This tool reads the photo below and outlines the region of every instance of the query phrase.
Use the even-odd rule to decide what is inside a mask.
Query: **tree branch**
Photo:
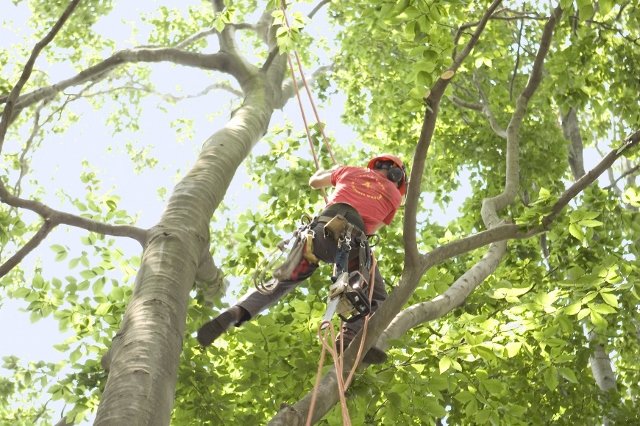
[[[554,11],[545,25],[529,79],[524,89],[516,101],[516,105],[507,129],[506,176],[504,189],[502,193],[494,197],[483,200],[481,214],[484,222],[490,227],[500,221],[497,212],[503,209],[512,202],[516,195],[519,182],[519,128],[526,112],[528,102],[540,84],[542,77],[542,70],[545,58],[549,50],[555,26],[562,13],[562,9],[558,6]]]
[[[472,36],[461,53],[455,57],[452,65],[445,71],[434,85],[425,100],[426,106],[422,128],[413,159],[410,179],[412,183],[408,189],[403,229],[406,265],[410,267],[417,265],[419,256],[416,238],[416,219],[418,204],[420,197],[420,188],[425,167],[426,157],[433,134],[438,113],[440,100],[452,77],[476,44],[490,17],[500,4],[502,0],[494,0],[484,14]]]
[[[552,208],[550,214],[543,218],[541,226],[533,226],[528,232],[523,232],[522,228],[511,224],[498,226],[491,229],[450,243],[435,249],[424,257],[424,270],[421,275],[428,269],[453,257],[461,255],[490,243],[494,243],[484,258],[466,272],[449,287],[444,293],[431,300],[414,305],[406,309],[396,316],[376,342],[376,346],[386,349],[389,340],[397,339],[410,329],[422,323],[442,317],[461,304],[476,287],[497,267],[506,247],[506,239],[526,239],[547,231],[555,219],[568,203],[591,184],[621,156],[624,152],[640,143],[640,130],[627,139],[619,149],[612,150],[602,161],[564,192]]]
[[[204,54],[196,53],[174,48],[135,48],[120,51],[108,58],[82,71],[73,77],[47,87],[41,88],[20,97],[16,102],[16,109],[21,109],[43,100],[52,98],[65,89],[90,81],[100,80],[107,76],[110,71],[122,64],[144,62],[170,62],[180,65],[195,67],[227,73],[235,77],[241,84],[247,80],[251,72],[238,57],[226,53]]]
[[[621,174],[621,175],[616,178],[612,182],[609,186],[605,187],[605,189],[609,189],[616,185],[617,183],[618,182],[628,176],[632,175],[637,172],[640,168],[640,164],[638,164],[628,169]]]
[[[106,235],[129,237],[136,240],[144,247],[147,239],[148,231],[134,226],[118,225],[111,225],[90,219],[55,210],[37,201],[23,199],[10,194],[2,182],[0,182],[0,201],[10,206],[18,208],[23,208],[35,212],[44,219],[44,223],[34,237],[12,257],[0,267],[0,277],[7,273],[43,240],[53,228],[60,224],[64,224],[84,229],[90,231]]]
[[[628,150],[636,146],[640,143],[640,129],[626,139],[623,145],[619,148],[610,152],[592,169],[586,173],[564,192],[552,208],[550,213],[542,219],[541,223],[543,228],[547,228],[560,213],[565,206],[578,194],[594,181],[606,170],[613,165],[614,162]]]
[[[570,142],[568,161],[575,180],[579,179],[585,172],[583,158],[583,143],[575,109],[572,106],[567,113],[562,118],[561,124],[562,126],[564,137]]]
[[[477,89],[481,100],[482,110],[483,113],[487,118],[489,122],[490,126],[496,135],[503,139],[507,139],[507,133],[505,129],[501,127],[491,110],[489,101],[486,95],[482,89],[480,82],[476,80],[475,72],[473,81]]]
[[[18,81],[9,94],[6,100],[6,104],[0,119],[0,153],[1,153],[6,134],[14,112],[14,104],[18,99],[20,93],[30,76],[37,58],[40,53],[53,39],[57,34],[73,12],[77,6],[80,0],[72,0],[58,20],[47,34],[35,45]]]
[[[0,266],[0,278],[4,276],[23,260],[25,257],[39,245],[55,226],[50,219],[46,219],[39,229],[26,244],[22,247],[12,256]]]

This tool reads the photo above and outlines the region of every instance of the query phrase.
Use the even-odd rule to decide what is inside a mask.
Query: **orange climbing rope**
[[[312,421],[320,379],[327,351],[331,354],[335,367],[338,390],[342,409],[343,426],[351,426],[351,422],[346,401],[346,391],[351,383],[357,367],[361,359],[370,315],[369,313],[365,318],[363,326],[363,333],[358,350],[355,361],[345,382],[343,374],[343,357],[339,355],[344,353],[342,323],[340,324],[339,353],[335,346],[336,336],[334,328],[330,321],[325,321],[320,324],[318,331],[318,336],[322,344],[322,349],[318,366],[317,374],[306,422],[306,426],[310,426]],[[296,59],[299,73],[304,87],[322,136],[322,140],[333,163],[337,164],[329,140],[324,131],[324,128],[303,71],[302,63],[298,54],[294,49],[293,53]],[[293,86],[309,144],[316,168],[320,169],[319,159],[315,149],[297,82],[291,55],[287,54],[287,58]],[[373,258],[370,276],[369,303],[371,304],[373,293],[376,263],[375,257]],[[282,0],[281,4],[285,25],[290,28],[289,22],[286,11],[286,1]],[[326,202],[328,197],[323,193]]]
[[[329,140],[324,131],[324,127],[321,120],[306,79],[300,58],[297,52],[294,49],[293,54],[295,56],[300,76],[315,117],[316,121],[319,126],[323,141],[329,155],[333,163],[338,164],[333,153]],[[292,82],[305,128],[306,133],[310,148],[313,156],[316,169],[320,169],[319,161],[313,143],[305,111],[303,105],[295,73],[291,55],[287,54],[287,58],[291,76]],[[282,0],[282,9],[285,25],[290,28],[289,22],[286,11],[286,1]]]
[[[369,321],[371,314],[365,316],[362,335],[354,363],[346,380],[344,380],[343,369],[343,358],[339,354],[344,354],[343,339],[343,321],[340,325],[340,337],[339,339],[340,351],[333,345],[337,340],[335,335],[335,331],[330,321],[322,321],[319,327],[318,334],[322,347],[314,388],[312,393],[310,405],[305,425],[310,426],[312,421],[322,370],[327,350],[332,356],[336,374],[336,378],[341,405],[341,409],[343,420],[343,426],[351,426],[351,422],[346,401],[346,392],[352,381],[353,377],[363,355],[363,350]],[[372,301],[375,277],[376,259],[372,256],[373,260],[370,272],[369,283],[369,305]],[[330,340],[326,339],[329,334]]]

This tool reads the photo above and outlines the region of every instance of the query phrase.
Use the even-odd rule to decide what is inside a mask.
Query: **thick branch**
[[[419,303],[404,310],[397,315],[381,335],[375,346],[385,349],[389,346],[389,341],[400,337],[412,328],[420,324],[442,317],[457,307],[463,304],[468,296],[491,274],[495,271],[506,252],[506,241],[500,241],[493,244],[484,257],[460,277],[442,294],[429,301]]]
[[[440,100],[452,77],[476,44],[489,19],[502,0],[494,0],[484,14],[474,33],[461,53],[454,59],[453,63],[434,85],[426,99],[426,109],[420,136],[416,148],[412,164],[412,169],[410,179],[412,183],[408,189],[403,231],[406,263],[409,267],[417,265],[419,255],[416,238],[416,219],[418,204],[420,197],[420,188],[425,167],[426,157],[433,134],[438,113]]]
[[[636,133],[627,139],[620,149],[611,151],[602,161],[581,179],[564,192],[552,208],[552,213],[542,220],[543,226],[536,226],[526,233],[514,225],[502,225],[481,233],[438,247],[424,258],[425,270],[453,257],[466,253],[484,245],[490,240],[496,241],[482,260],[466,272],[444,293],[430,301],[419,303],[408,308],[396,316],[378,340],[376,346],[386,348],[389,340],[396,339],[412,328],[423,323],[443,316],[462,303],[468,296],[488,275],[494,271],[505,252],[507,239],[518,238],[528,238],[546,231],[564,207],[611,166],[625,151],[640,143],[640,131]]]
[[[20,93],[30,76],[37,58],[40,53],[53,39],[73,12],[78,4],[80,0],[72,0],[58,20],[44,38],[35,45],[18,81],[11,91],[6,100],[6,104],[0,119],[0,154],[2,149],[7,130],[13,116],[14,104],[18,99]]]
[[[133,226],[119,225],[111,225],[90,219],[53,209],[38,201],[22,199],[9,194],[5,187],[0,185],[0,201],[14,207],[27,209],[40,215],[43,219],[52,221],[52,225],[64,224],[77,227],[105,235],[120,236],[129,237],[137,241],[144,246],[147,236],[147,230]]]
[[[570,142],[569,149],[569,154],[568,158],[570,167],[575,180],[580,178],[585,172],[583,158],[583,143],[580,131],[576,112],[573,106],[562,118],[562,126],[564,137]]]
[[[87,68],[73,77],[47,87],[41,88],[20,97],[16,102],[16,108],[21,109],[43,100],[52,98],[62,91],[70,87],[82,84],[88,81],[100,80],[107,76],[109,72],[119,66],[127,63],[150,62],[162,62],[166,61],[181,65],[219,71],[233,75],[241,84],[249,77],[250,72],[237,57],[226,53],[204,54],[195,53],[173,48],[136,48],[120,51],[97,64]]]
[[[519,128],[526,112],[528,102],[538,87],[542,79],[542,70],[545,58],[549,50],[555,26],[562,12],[561,7],[557,7],[545,25],[529,79],[525,87],[516,102],[515,110],[508,125],[507,130],[506,173],[505,187],[501,194],[483,201],[481,212],[483,220],[489,227],[499,222],[497,212],[503,209],[512,202],[517,193],[519,178]]]
[[[624,144],[619,148],[610,152],[592,169],[575,182],[572,186],[567,189],[553,206],[549,215],[543,218],[541,222],[543,227],[548,227],[551,222],[557,217],[565,206],[574,198],[601,175],[605,171],[612,166],[615,161],[627,151],[636,146],[640,143],[640,129],[625,140]]]

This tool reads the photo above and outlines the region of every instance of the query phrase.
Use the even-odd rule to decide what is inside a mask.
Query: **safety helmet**
[[[398,188],[402,196],[406,195],[407,187],[407,176],[406,169],[401,159],[395,155],[387,154],[382,154],[372,158],[369,162],[367,166],[370,169],[375,169],[378,162],[385,161],[390,161],[402,172],[402,176],[398,183]]]

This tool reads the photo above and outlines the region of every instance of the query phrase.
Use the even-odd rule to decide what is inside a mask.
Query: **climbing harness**
[[[320,260],[313,254],[313,241],[314,233],[312,229],[312,221],[309,215],[304,214],[300,220],[301,224],[294,232],[291,237],[278,243],[277,248],[273,251],[257,266],[252,278],[252,280],[256,289],[263,294],[271,294],[279,281],[290,280],[296,268],[300,263],[303,258],[316,265]],[[287,247],[292,240],[293,242],[287,251]],[[282,261],[282,257],[288,253],[284,261]],[[272,271],[270,280],[268,279],[270,271]]]
[[[323,318],[323,322],[329,321],[336,313],[344,322],[353,322],[370,313],[371,307],[366,291],[369,286],[368,278],[371,258],[366,234],[348,221],[344,216],[338,214],[331,218],[320,217],[318,221],[326,221],[324,228],[325,234],[331,237],[337,241],[337,247],[332,278],[333,283],[330,287],[327,305],[327,309]],[[359,270],[348,272],[349,254],[352,249],[352,241],[359,244]]]

